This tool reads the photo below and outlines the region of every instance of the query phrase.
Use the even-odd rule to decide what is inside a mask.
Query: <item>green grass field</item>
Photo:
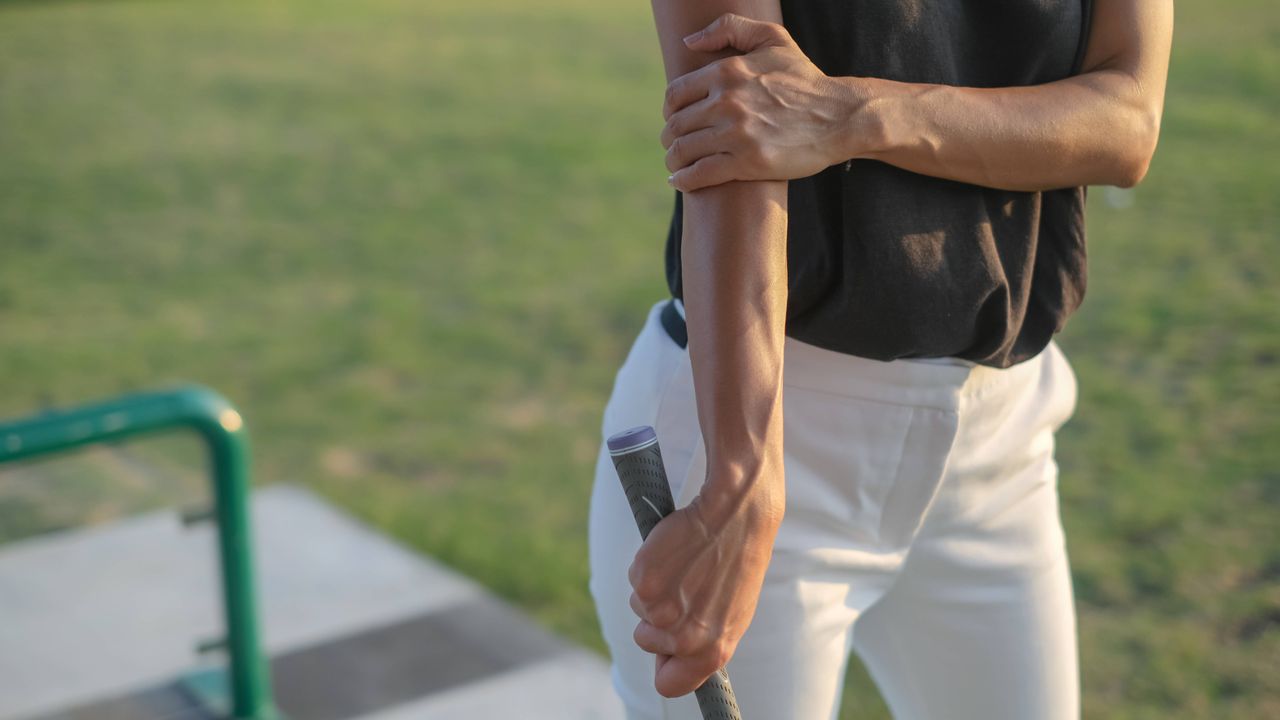
[[[0,417],[184,379],[211,384],[242,405],[254,436],[259,480],[303,482],[404,542],[460,568],[580,643],[602,647],[586,587],[585,511],[601,411],[613,376],[649,304],[663,294],[660,253],[671,200],[657,140],[662,79],[647,3],[490,0],[226,3],[56,1],[0,4]],[[1060,437],[1061,482],[1080,613],[1085,709],[1088,718],[1280,718],[1280,331],[1280,12],[1270,0],[1182,1],[1162,143],[1148,180],[1131,194],[1091,193],[1091,280],[1088,300],[1061,339],[1082,380],[1080,409]],[[131,464],[100,454],[45,486],[35,471],[0,474],[0,537],[11,537],[170,501],[155,481],[128,480]],[[865,675],[854,668],[842,718],[887,718]],[[162,445],[154,457],[193,454]]]

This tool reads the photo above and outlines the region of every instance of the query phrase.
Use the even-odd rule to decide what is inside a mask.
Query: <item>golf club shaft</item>
[[[661,519],[675,510],[674,500],[671,493],[655,431],[648,425],[616,434],[607,441],[611,456],[643,540]],[[722,667],[694,692],[704,720],[741,720],[741,715],[726,671]]]

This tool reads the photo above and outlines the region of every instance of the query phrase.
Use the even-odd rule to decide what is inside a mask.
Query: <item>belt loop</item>
[[[671,299],[664,304],[660,314],[660,322],[668,335],[681,349],[686,349],[688,344],[688,336],[686,323],[675,304],[675,300]]]

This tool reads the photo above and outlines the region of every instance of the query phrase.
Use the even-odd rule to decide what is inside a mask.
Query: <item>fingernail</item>
[[[674,174],[670,175],[669,176],[668,174],[667,181],[669,185],[674,186]]]
[[[683,38],[683,42],[686,44],[690,44],[694,42],[699,39],[702,35],[704,31],[698,31]]]

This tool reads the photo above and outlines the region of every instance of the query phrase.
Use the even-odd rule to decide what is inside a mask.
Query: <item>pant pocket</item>
[[[877,534],[881,549],[892,551],[904,550],[909,547],[919,530],[939,490],[958,429],[958,416],[956,412],[924,407],[912,408],[911,422],[904,441],[904,450],[898,470],[889,487],[884,502]]]
[[[894,498],[894,487],[908,460],[908,437],[914,421],[915,408],[793,386],[786,387],[785,452],[787,502],[781,535],[803,547],[823,546],[831,542],[877,551],[884,545],[881,535],[886,530],[885,511]]]

